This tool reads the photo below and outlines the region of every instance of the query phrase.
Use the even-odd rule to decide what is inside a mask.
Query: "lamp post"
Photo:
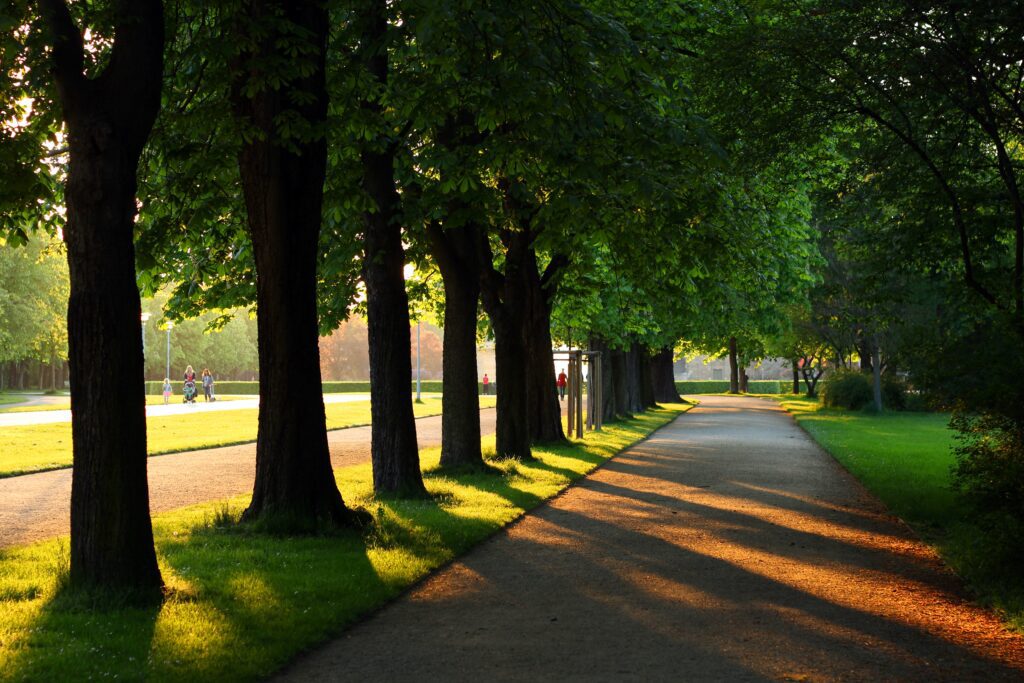
[[[171,331],[174,325],[173,321],[168,321],[166,328],[167,332],[166,339],[166,378],[170,378],[170,353]]]
[[[417,344],[416,348],[417,352],[417,359],[416,400],[421,401],[421,368],[420,345],[420,333],[421,323],[417,321]]]
[[[141,323],[142,339],[142,343],[144,366],[144,376],[145,374],[145,367],[146,345],[146,325],[147,321],[151,318],[151,313],[147,312],[142,312],[140,316]]]

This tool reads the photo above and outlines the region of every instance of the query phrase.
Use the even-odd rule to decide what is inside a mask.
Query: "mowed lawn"
[[[615,424],[560,447],[534,448],[535,462],[492,461],[493,473],[447,474],[438,470],[439,449],[423,450],[421,459],[431,499],[407,501],[373,497],[370,464],[341,468],[335,474],[347,504],[365,508],[375,519],[368,531],[286,538],[254,533],[234,524],[248,496],[168,513],[155,518],[155,540],[162,573],[170,592],[162,604],[147,608],[116,606],[99,611],[82,609],[81,597],[60,593],[59,580],[67,568],[66,541],[52,541],[0,552],[0,680],[60,681],[69,680],[248,681],[268,676],[302,651],[340,633],[344,627],[393,598],[435,568],[461,554],[622,450],[678,416],[689,406],[669,405]],[[485,454],[493,459],[494,437],[483,439]]]
[[[243,443],[255,441],[258,427],[258,408],[235,410],[199,412],[194,414],[152,417],[147,420],[148,452],[153,455]],[[72,462],[71,437],[71,424],[66,422],[54,424],[0,427],[0,477],[4,477],[70,466]],[[344,403],[329,403],[325,405],[328,430],[370,424],[370,404],[368,400]],[[441,397],[425,397],[421,403],[414,403],[414,410],[417,417],[437,415],[441,413]],[[480,396],[481,407],[492,407],[496,399],[492,396]]]
[[[1024,572],[1000,559],[995,540],[971,522],[970,510],[953,489],[952,469],[956,461],[953,451],[956,435],[948,426],[949,414],[887,412],[879,415],[855,411],[822,409],[817,401],[794,397],[778,398],[808,433],[867,488],[884,502],[892,512],[910,524],[937,549],[944,559],[969,585],[980,601],[998,609],[1015,629],[1024,630]]]
[[[63,401],[51,404],[26,406],[22,405],[8,405],[0,408],[0,413],[44,412],[70,409],[70,397]],[[218,402],[230,401],[255,398],[255,396],[222,395],[217,397]],[[163,405],[163,397],[155,395],[146,395],[146,406]],[[169,398],[169,404],[182,404],[182,397],[180,393]],[[18,398],[14,401],[21,402],[39,397],[38,395]],[[204,401],[201,386],[197,401],[201,403]],[[4,398],[0,395],[0,404]]]

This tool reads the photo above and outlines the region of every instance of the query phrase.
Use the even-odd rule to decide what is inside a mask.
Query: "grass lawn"
[[[1000,563],[992,541],[969,520],[969,512],[952,488],[954,432],[948,428],[949,416],[944,414],[891,412],[878,415],[863,412],[823,409],[816,400],[789,396],[777,398],[805,430],[895,513],[914,527],[924,539],[934,545],[947,563],[964,578],[981,601],[998,609],[1015,629],[1024,630],[1024,576],[1019,569]]]
[[[373,498],[370,464],[339,469],[335,474],[347,504],[365,507],[374,517],[374,527],[365,533],[285,538],[252,534],[220,520],[237,517],[247,501],[246,496],[157,516],[154,537],[164,578],[171,592],[162,605],[151,608],[114,608],[103,611],[82,610],[74,598],[58,594],[56,577],[66,567],[66,541],[50,541],[0,553],[0,680],[122,679],[172,681],[240,681],[266,677],[301,651],[340,633],[348,624],[394,597],[436,567],[461,554],[631,444],[673,419],[688,407],[674,404],[613,425],[561,448],[535,449],[536,463],[493,462],[501,473],[448,476],[436,471],[439,449],[425,450],[421,455],[431,501],[401,501]],[[485,451],[493,454],[493,440],[484,439]]]
[[[148,452],[152,455],[251,442],[256,440],[258,421],[258,408],[155,417],[147,419]],[[2,427],[0,430],[0,477],[4,477],[70,466],[72,461],[71,440],[71,423]],[[344,403],[330,403],[325,405],[328,429],[337,429],[370,424],[370,404],[368,400]],[[413,403],[417,418],[441,413],[441,397],[425,397],[421,403]],[[481,408],[495,405],[496,397],[480,397]]]
[[[70,409],[70,397],[68,399],[59,403],[55,403],[46,405],[18,406],[0,408],[0,413],[36,412],[37,411],[44,412]],[[163,396],[146,395],[146,406],[163,405]],[[217,401],[232,401],[256,397],[244,396],[217,396]],[[171,397],[170,404],[180,404],[183,398],[179,394]],[[35,397],[24,397],[16,400],[20,401],[27,400]],[[201,391],[197,402],[203,402]],[[1,396],[0,403],[3,403]]]

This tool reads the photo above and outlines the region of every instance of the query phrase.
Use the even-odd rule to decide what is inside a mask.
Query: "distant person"
[[[560,401],[561,400],[564,400],[566,391],[567,383],[567,376],[564,368],[559,374],[557,378],[556,384]]]
[[[482,379],[483,394],[488,396],[489,392],[489,385],[490,381],[488,376],[485,372]]]
[[[204,393],[205,401],[210,402],[213,398],[213,376],[208,368],[204,368],[202,372],[202,382]]]
[[[192,366],[188,365],[184,374],[183,397],[183,402],[194,404],[197,391],[195,381],[196,374]]]
[[[165,378],[163,382],[162,393],[163,391],[163,399],[164,405],[168,405],[170,398],[172,394],[172,387],[171,382],[169,378]]]

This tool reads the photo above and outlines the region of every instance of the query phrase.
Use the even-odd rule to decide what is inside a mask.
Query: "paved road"
[[[923,544],[806,436],[774,402],[750,398],[704,396],[701,406],[615,459],[563,495],[484,544],[325,647],[299,660],[280,676],[285,680],[473,681],[477,680],[866,681],[1024,681],[1024,637],[1008,633],[991,614],[966,602],[961,585]]]
[[[225,401],[206,402],[200,397],[194,404],[184,404],[179,396],[167,405],[151,405],[146,408],[147,417],[157,417],[170,415],[193,414],[200,412],[214,412],[258,408],[259,404],[259,397]],[[71,410],[47,410],[4,413],[0,413],[0,427],[59,423],[71,421]],[[324,394],[324,404],[370,401],[370,393]],[[67,397],[60,397],[61,401],[68,401]],[[433,396],[440,394],[427,394]]]
[[[151,512],[157,513],[198,503],[251,492],[255,473],[255,443],[152,457],[148,462]],[[0,479],[0,548],[21,544],[69,533],[71,468]],[[333,467],[364,463],[370,459],[370,427],[359,427],[332,431],[328,435]],[[439,446],[441,437],[441,416],[417,419],[418,442],[421,447]],[[485,409],[480,412],[482,434],[493,434],[495,427],[495,409]]]

